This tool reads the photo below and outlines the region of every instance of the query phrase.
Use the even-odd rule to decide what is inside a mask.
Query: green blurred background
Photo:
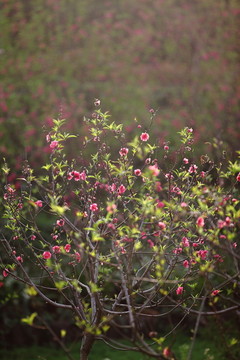
[[[64,0],[1,0],[0,5],[1,38],[0,53],[0,121],[1,157],[7,158],[10,163],[15,164],[26,158],[33,162],[41,162],[47,149],[42,132],[43,127],[49,127],[52,118],[62,117],[67,119],[69,129],[84,135],[83,116],[92,114],[94,98],[101,98],[103,110],[109,110],[113,119],[126,125],[130,137],[136,126],[135,117],[143,124],[149,124],[149,108],[159,109],[152,128],[160,143],[166,138],[174,143],[177,131],[186,125],[194,128],[199,145],[216,137],[216,142],[224,140],[232,150],[236,150],[239,140],[238,126],[239,122],[240,76],[240,30],[239,26],[240,8],[237,0]]]

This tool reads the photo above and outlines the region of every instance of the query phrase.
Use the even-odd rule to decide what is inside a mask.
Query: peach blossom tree
[[[171,359],[173,355],[165,342],[188,317],[195,320],[192,341],[188,356],[190,360],[201,317],[221,316],[239,310],[239,252],[238,247],[239,225],[239,201],[238,197],[240,162],[216,163],[206,155],[196,159],[194,153],[194,132],[192,128],[184,128],[179,134],[180,143],[178,150],[172,151],[170,140],[162,146],[155,145],[154,132],[155,110],[150,110],[150,125],[146,129],[136,122],[136,136],[128,143],[122,125],[112,121],[108,113],[100,109],[100,100],[95,100],[96,109],[90,117],[84,119],[90,134],[80,143],[78,136],[64,132],[65,119],[53,120],[54,126],[46,133],[46,142],[50,151],[49,162],[43,166],[38,177],[28,163],[22,163],[22,172],[18,179],[20,186],[7,182],[11,172],[6,163],[2,169],[3,194],[2,201],[4,227],[1,231],[0,258],[3,282],[9,279],[23,283],[29,291],[54,307],[72,312],[72,318],[82,334],[79,359],[86,360],[95,341],[100,340],[117,349],[138,351],[158,359]],[[166,334],[150,324],[177,316],[178,322]],[[75,149],[75,159],[71,158],[65,151],[65,143],[73,141]],[[118,340],[110,336],[111,328],[120,335]],[[29,322],[31,326],[34,321],[34,314]],[[122,341],[126,337],[128,343]]]

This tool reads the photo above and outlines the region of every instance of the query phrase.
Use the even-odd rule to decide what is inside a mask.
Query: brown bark
[[[88,357],[93,345],[95,341],[95,336],[91,334],[87,333],[83,335],[80,353],[80,360],[88,360]]]

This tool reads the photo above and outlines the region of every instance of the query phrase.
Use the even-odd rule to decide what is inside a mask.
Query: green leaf
[[[59,128],[63,125],[65,124],[66,120],[64,119],[53,119],[53,123],[55,124],[57,128]]]
[[[58,290],[62,290],[66,285],[67,283],[64,281],[58,281],[60,282],[55,282],[55,285]]]
[[[61,206],[53,204],[51,204],[51,212],[52,212],[59,215],[60,216],[64,215],[64,213],[68,210],[70,209],[66,206]]]
[[[3,158],[4,164],[2,167],[2,171],[3,171],[5,175],[8,175],[10,171],[10,167],[9,169],[5,160],[5,158]]]
[[[66,336],[67,332],[65,329],[61,329],[60,334],[62,339],[63,338]]]
[[[229,346],[233,346],[237,344],[238,342],[239,341],[235,338],[231,338],[233,339],[230,339],[229,344]]]
[[[30,296],[36,296],[38,294],[34,287],[28,286],[30,287],[28,287],[25,289],[25,293]]]
[[[48,171],[49,171],[49,170],[52,166],[52,164],[47,164],[43,166],[42,165],[42,169],[44,169]]]
[[[97,293],[101,291],[103,289],[99,287],[98,286],[98,285],[92,282],[89,282],[89,285],[92,293]]]
[[[142,243],[139,241],[138,241],[134,244],[134,248],[136,252],[137,251],[141,249],[142,247]]]
[[[21,322],[28,324],[30,326],[34,325],[33,324],[34,319],[36,318],[38,314],[36,312],[32,313],[29,317],[23,318],[21,320]]]

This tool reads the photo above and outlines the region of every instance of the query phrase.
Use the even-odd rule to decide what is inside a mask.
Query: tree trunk
[[[80,360],[88,360],[88,356],[95,341],[95,336],[91,334],[87,333],[83,335],[80,353]]]

